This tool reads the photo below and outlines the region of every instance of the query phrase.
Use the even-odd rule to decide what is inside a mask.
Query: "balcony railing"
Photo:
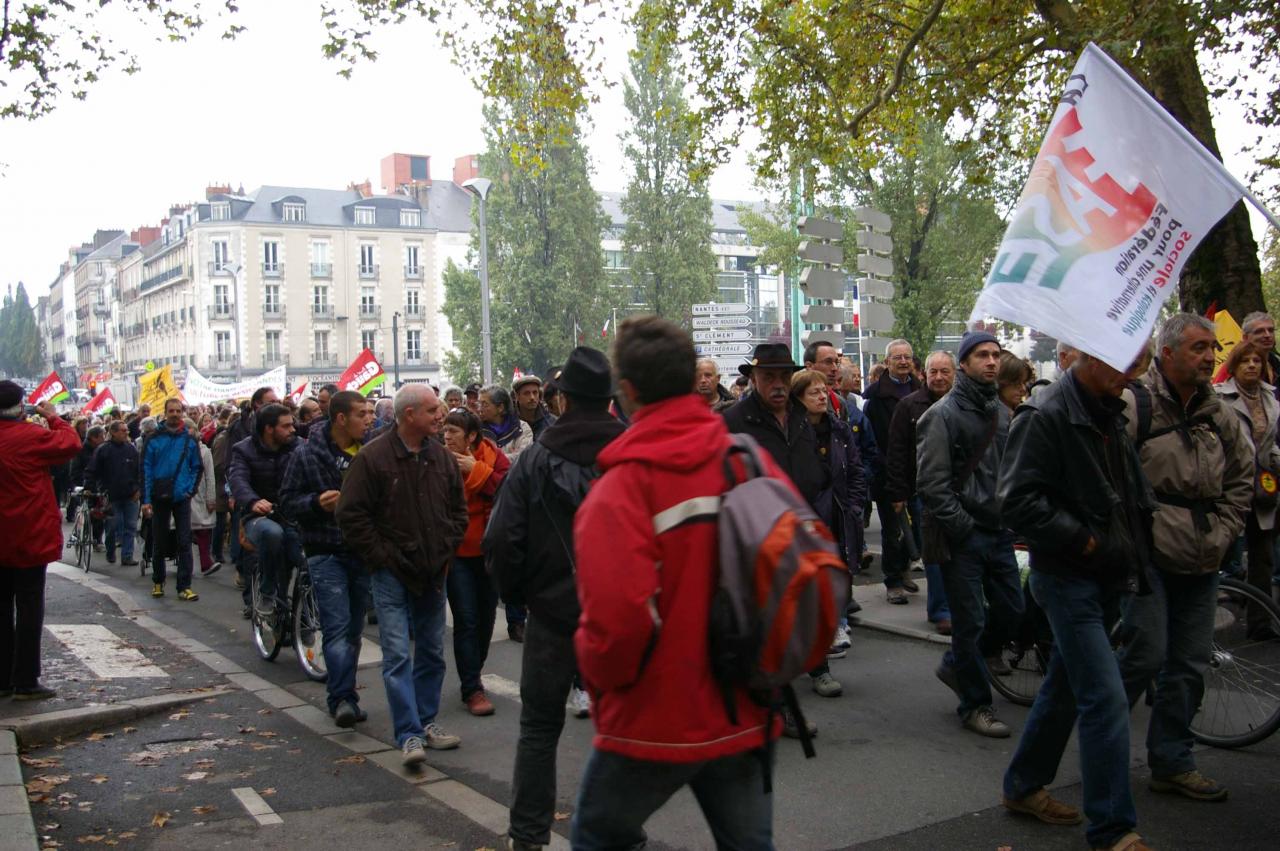
[[[227,357],[211,359],[210,365],[212,370],[221,371],[233,371],[236,367],[236,362],[233,358]]]
[[[310,274],[312,278],[332,278],[332,263],[310,263]]]
[[[406,305],[404,309],[404,315],[406,319],[413,321],[422,321],[424,314],[421,303],[416,305]]]
[[[233,276],[233,272],[231,268],[232,260],[224,260],[222,261],[210,261],[208,264],[208,274],[211,276]]]
[[[210,321],[230,321],[234,319],[235,315],[234,305],[228,303],[226,304],[215,304],[208,307],[208,316]]]
[[[265,369],[272,369],[281,366],[289,366],[289,357],[278,353],[269,353],[262,356],[262,367]]]
[[[359,307],[359,319],[364,320],[376,320],[380,319],[381,309],[379,305],[373,305],[361,304]]]
[[[339,365],[337,356],[326,353],[312,356],[312,365],[316,367],[335,367]]]
[[[92,310],[95,315],[104,316],[109,316],[111,313],[111,305],[105,302],[94,302],[92,306]]]
[[[420,280],[423,276],[423,267],[420,265],[406,265],[404,268],[404,277],[407,279],[415,279]]]
[[[260,264],[263,277],[279,277],[283,276],[283,263],[264,263]]]
[[[186,267],[180,263],[179,265],[163,271],[144,279],[139,286],[139,290],[144,291],[178,277],[184,276]]]
[[[315,304],[313,303],[311,307],[311,314],[314,319],[319,319],[332,320],[334,317],[334,306],[331,304]]]
[[[283,320],[285,317],[285,305],[278,303],[264,303],[262,311],[264,320]]]
[[[379,273],[379,266],[375,264],[373,265],[362,265],[358,265],[358,274],[361,279],[372,280],[378,279]]]
[[[421,352],[406,352],[404,358],[405,365],[420,365],[425,361]]]

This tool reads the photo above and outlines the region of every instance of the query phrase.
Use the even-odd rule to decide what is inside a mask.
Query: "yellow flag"
[[[1243,333],[1240,326],[1226,309],[1215,312],[1214,321],[1218,346],[1215,355],[1214,382],[1223,382],[1230,377],[1225,374],[1224,365],[1232,350],[1243,338]]]
[[[166,400],[170,398],[180,398],[180,394],[172,375],[172,365],[165,365],[159,369],[146,373],[140,377],[139,405],[149,405],[153,412],[162,411]]]

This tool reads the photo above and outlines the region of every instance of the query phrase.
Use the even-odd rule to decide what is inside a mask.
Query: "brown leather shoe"
[[[487,698],[483,691],[478,691],[471,694],[465,701],[468,710],[472,715],[479,716],[489,716],[495,714],[495,707]]]
[[[1103,847],[1095,847],[1094,851],[1155,851],[1155,849],[1145,843],[1138,834],[1132,832],[1127,834],[1115,843],[1109,846]]]
[[[952,622],[948,618],[934,623],[935,631],[941,635],[948,636],[952,634]]]
[[[1081,812],[1076,808],[1053,798],[1046,790],[1042,788],[1020,800],[1002,799],[1003,806],[1010,811],[1032,816],[1047,824],[1056,825],[1077,825],[1083,821]]]

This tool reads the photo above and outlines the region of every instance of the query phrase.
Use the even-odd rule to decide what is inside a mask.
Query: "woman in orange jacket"
[[[499,486],[505,478],[511,463],[493,441],[482,436],[480,419],[468,409],[455,409],[446,416],[444,430],[445,446],[455,455],[462,474],[470,522],[447,576],[447,597],[453,617],[453,642],[456,668],[460,679],[462,700],[473,715],[481,716],[494,714],[494,707],[485,695],[481,681],[481,673],[486,660],[495,622],[498,593],[485,569],[482,556],[481,541]]]

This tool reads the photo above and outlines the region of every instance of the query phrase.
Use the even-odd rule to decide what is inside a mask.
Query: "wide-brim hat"
[[[743,376],[750,376],[754,368],[787,369],[793,371],[803,368],[794,362],[788,345],[777,343],[762,343],[756,347],[750,363],[739,365],[738,370]]]
[[[613,397],[613,384],[610,364],[605,354],[599,350],[584,346],[577,346],[569,355],[564,367],[555,376],[555,383],[559,390],[567,395],[588,399],[604,400]]]

